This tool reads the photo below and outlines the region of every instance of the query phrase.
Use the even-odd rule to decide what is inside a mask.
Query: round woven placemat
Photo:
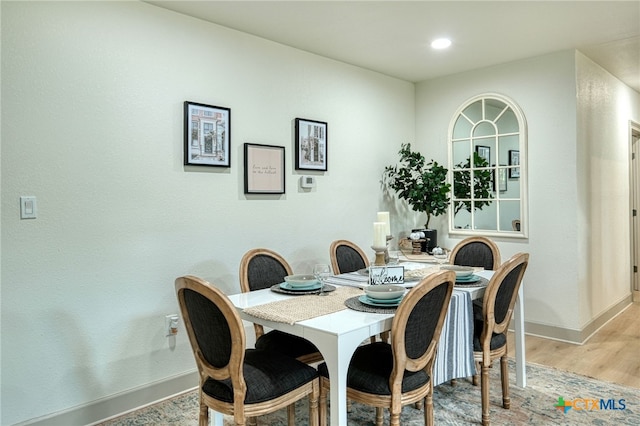
[[[487,285],[488,284],[488,280],[487,279],[482,277],[478,277],[479,279],[480,280],[471,283],[457,282],[455,284],[456,287],[463,287],[467,288],[474,287],[483,287]]]
[[[374,313],[391,314],[395,313],[397,306],[387,308],[383,307],[378,307],[367,305],[363,303],[358,300],[360,296],[356,296],[345,300],[344,304],[349,308],[358,311],[370,313]]]
[[[269,288],[274,292],[279,293],[291,295],[300,295],[319,294],[322,288],[313,290],[303,290],[293,291],[284,289],[280,287],[280,284],[276,284]],[[323,290],[326,293],[331,292],[336,290],[336,286],[325,284]]]

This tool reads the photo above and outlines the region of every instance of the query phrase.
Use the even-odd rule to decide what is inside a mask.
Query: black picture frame
[[[509,162],[509,166],[520,166],[520,161],[519,150],[508,150]],[[518,179],[520,176],[520,167],[509,167],[509,179]]]
[[[244,143],[244,194],[285,194],[285,147],[281,146],[248,143]]]
[[[491,162],[491,149],[489,146],[485,146],[477,145],[475,148],[475,152],[477,153],[479,157],[483,158],[486,162],[488,164],[492,163]]]
[[[328,124],[325,122],[300,118],[295,118],[295,166],[296,170],[309,170],[328,171]]]
[[[230,167],[231,151],[231,108],[184,101],[184,165],[195,166]]]

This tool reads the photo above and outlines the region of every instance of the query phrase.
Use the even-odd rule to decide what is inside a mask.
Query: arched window
[[[449,127],[449,182],[452,188],[451,194],[449,230],[450,234],[476,234],[526,238],[528,229],[526,217],[527,208],[526,123],[524,116],[515,103],[506,97],[496,94],[483,94],[470,99],[462,105],[453,117]]]

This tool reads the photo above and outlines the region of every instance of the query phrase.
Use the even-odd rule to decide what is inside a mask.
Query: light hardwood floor
[[[525,340],[526,344],[526,361],[568,371],[606,381],[633,387],[640,388],[640,302],[635,302],[594,334],[582,345],[568,343],[527,335]],[[508,333],[509,355],[514,357],[513,333]]]

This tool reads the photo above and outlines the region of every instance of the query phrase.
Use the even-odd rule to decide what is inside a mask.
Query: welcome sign
[[[372,285],[395,284],[404,284],[404,266],[370,266],[369,269],[369,284]]]

